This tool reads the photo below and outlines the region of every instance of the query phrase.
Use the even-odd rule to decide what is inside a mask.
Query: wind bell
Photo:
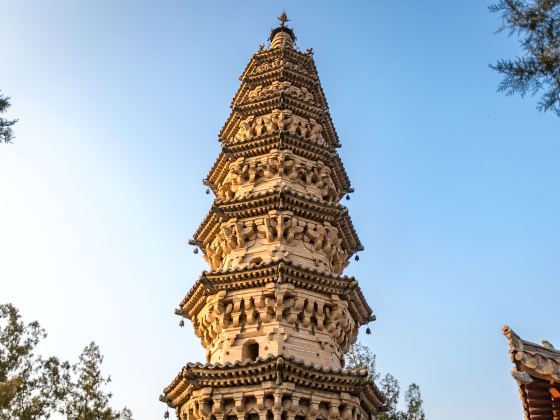
[[[348,187],[347,193],[345,198],[347,199],[345,200],[350,200],[350,193],[353,193],[355,191],[354,188],[350,187],[349,189]]]
[[[368,318],[368,322],[366,330],[366,335],[371,335],[371,330],[369,326],[369,322],[373,322],[376,321],[376,315],[372,315]]]

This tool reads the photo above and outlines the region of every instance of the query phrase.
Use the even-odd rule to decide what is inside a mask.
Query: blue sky
[[[560,342],[557,320],[560,236],[558,184],[560,180],[560,119],[535,111],[535,99],[503,96],[495,91],[500,78],[487,64],[517,53],[516,41],[494,32],[500,21],[487,11],[488,2],[475,0],[377,1],[212,1],[2,1],[0,88],[13,99],[9,116],[18,117],[15,144],[0,146],[0,301],[13,301],[28,320],[38,319],[50,333],[41,350],[73,360],[90,340],[97,341],[106,357],[104,370],[112,375],[115,406],[129,405],[138,419],[158,419],[165,409],[156,397],[187,361],[202,360],[203,350],[189,323],[181,330],[173,311],[205,266],[186,244],[212,202],[201,183],[218,153],[217,134],[227,118],[240,73],[259,44],[265,42],[280,10],[286,8],[302,49],[312,48],[343,148],[339,150],[356,191],[347,204],[366,251],[346,271],[356,276],[378,318],[371,336],[360,336],[377,353],[380,372],[392,372],[404,386],[413,380],[421,385],[429,420],[522,419],[522,413],[501,328],[506,322],[526,339]]]

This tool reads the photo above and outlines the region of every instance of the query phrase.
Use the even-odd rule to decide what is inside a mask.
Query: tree
[[[0,118],[0,143],[11,143],[13,138],[13,132],[12,127],[18,120],[9,120],[4,118]],[[11,106],[10,102],[10,98],[2,95],[0,90],[0,114],[4,113]]]
[[[111,380],[103,376],[100,369],[103,359],[98,346],[92,342],[85,348],[76,364],[72,365],[55,357],[45,359],[34,353],[36,347],[47,334],[37,321],[27,324],[22,321],[18,310],[12,304],[2,304],[0,308],[0,420],[26,420],[45,419],[58,412],[73,420],[132,420],[132,412],[126,408],[121,411],[116,411],[108,406],[111,395],[103,389]]]
[[[523,97],[528,93],[535,95],[542,90],[542,95],[537,106],[538,111],[552,111],[560,117],[560,0],[502,0],[488,7],[491,12],[501,14],[502,22],[498,32],[508,30],[510,35],[516,35],[520,40],[523,56],[512,59],[502,59],[490,67],[505,76],[499,85],[498,90],[510,95],[518,93]]]
[[[366,369],[373,380],[376,380],[380,377],[376,370],[376,355],[366,346],[358,342],[356,342],[350,346],[345,356],[345,365],[351,369]]]
[[[420,389],[418,385],[414,383],[411,383],[405,395],[405,403],[407,407],[407,420],[425,420],[425,414],[422,407],[423,401],[421,395]]]
[[[400,392],[400,386],[398,380],[388,372],[380,381],[380,388],[385,397],[385,403],[384,410],[378,417],[379,420],[425,420],[425,415],[423,409],[423,403],[419,386],[413,383],[409,385],[404,399],[406,407],[406,411],[401,411],[398,407]],[[371,378],[375,380],[379,379],[379,374],[376,370],[376,355],[366,346],[358,342],[351,345],[345,356],[345,366],[351,369],[367,369]]]
[[[380,387],[385,397],[385,404],[384,411],[378,416],[379,420],[406,420],[406,414],[398,410],[398,406],[400,391],[400,386],[398,380],[394,376],[389,373],[387,373],[380,382]]]
[[[2,304],[0,308],[0,419],[16,419],[29,420],[39,418],[49,418],[52,412],[59,408],[68,390],[70,365],[66,362],[62,362],[56,357],[44,359],[34,354],[34,350],[41,339],[45,338],[46,334],[37,321],[26,324],[22,321],[17,309],[12,304]]]
[[[132,419],[132,414],[129,409],[125,408],[119,412],[110,407],[109,404],[112,394],[104,390],[111,381],[110,377],[104,377],[101,371],[101,365],[103,362],[103,357],[97,344],[91,342],[82,352],[77,363],[72,366],[72,371],[76,378],[66,399],[64,414],[70,419],[75,420],[111,420],[120,419],[127,420]]]

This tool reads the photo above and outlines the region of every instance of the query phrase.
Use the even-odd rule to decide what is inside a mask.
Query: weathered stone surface
[[[294,31],[284,26],[287,18],[284,14],[281,26],[272,31],[270,48],[260,48],[241,76],[241,87],[232,102],[232,112],[220,133],[222,151],[205,182],[217,196],[212,209],[194,235],[193,243],[201,249],[210,269],[202,275],[180,305],[176,313],[190,320],[206,351],[206,364],[187,364],[161,396],[180,419],[230,420],[235,419],[375,419],[384,399],[365,371],[344,371],[344,353],[356,338],[359,328],[371,319],[372,313],[354,279],[341,275],[353,254],[363,249],[345,208],[338,201],[352,189],[336,150],[339,144],[310,50],[304,53],[296,50]]]
[[[268,284],[264,287],[219,292],[209,296],[202,309],[193,319],[195,330],[207,351],[207,362],[212,363],[236,362],[251,359],[245,350],[247,345],[256,344],[256,351],[253,357],[287,354],[309,363],[317,363],[335,368],[341,368],[343,355],[351,341],[356,336],[358,327],[350,313],[347,302],[335,294],[327,297],[319,293],[300,289],[289,283]]]

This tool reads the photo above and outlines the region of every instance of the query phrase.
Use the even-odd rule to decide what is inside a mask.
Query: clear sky
[[[212,202],[201,183],[219,152],[217,135],[229,113],[229,103],[239,84],[237,78],[260,43],[265,42],[281,8],[286,8],[302,49],[312,48],[343,148],[339,149],[356,192],[347,204],[366,251],[346,271],[356,276],[377,316],[372,335],[359,337],[377,353],[380,372],[392,372],[404,386],[414,380],[421,386],[429,420],[522,419],[522,413],[501,328],[506,322],[523,337],[536,341],[545,338],[560,346],[557,314],[560,250],[560,118],[536,112],[534,98],[505,97],[495,91],[500,78],[487,64],[516,53],[516,40],[494,34],[499,18],[487,12],[488,1],[471,0],[331,1],[228,1],[0,0],[2,52],[0,70],[0,89],[13,99],[9,116],[19,117],[14,145],[0,145],[0,301],[16,304],[27,320],[38,319],[50,333],[41,350],[73,360],[90,340],[97,341],[106,357],[103,370],[112,375],[115,406],[129,405],[138,420],[160,418],[164,409],[157,396],[187,361],[203,360],[203,350],[189,323],[181,330],[173,310],[206,266],[187,244]]]

